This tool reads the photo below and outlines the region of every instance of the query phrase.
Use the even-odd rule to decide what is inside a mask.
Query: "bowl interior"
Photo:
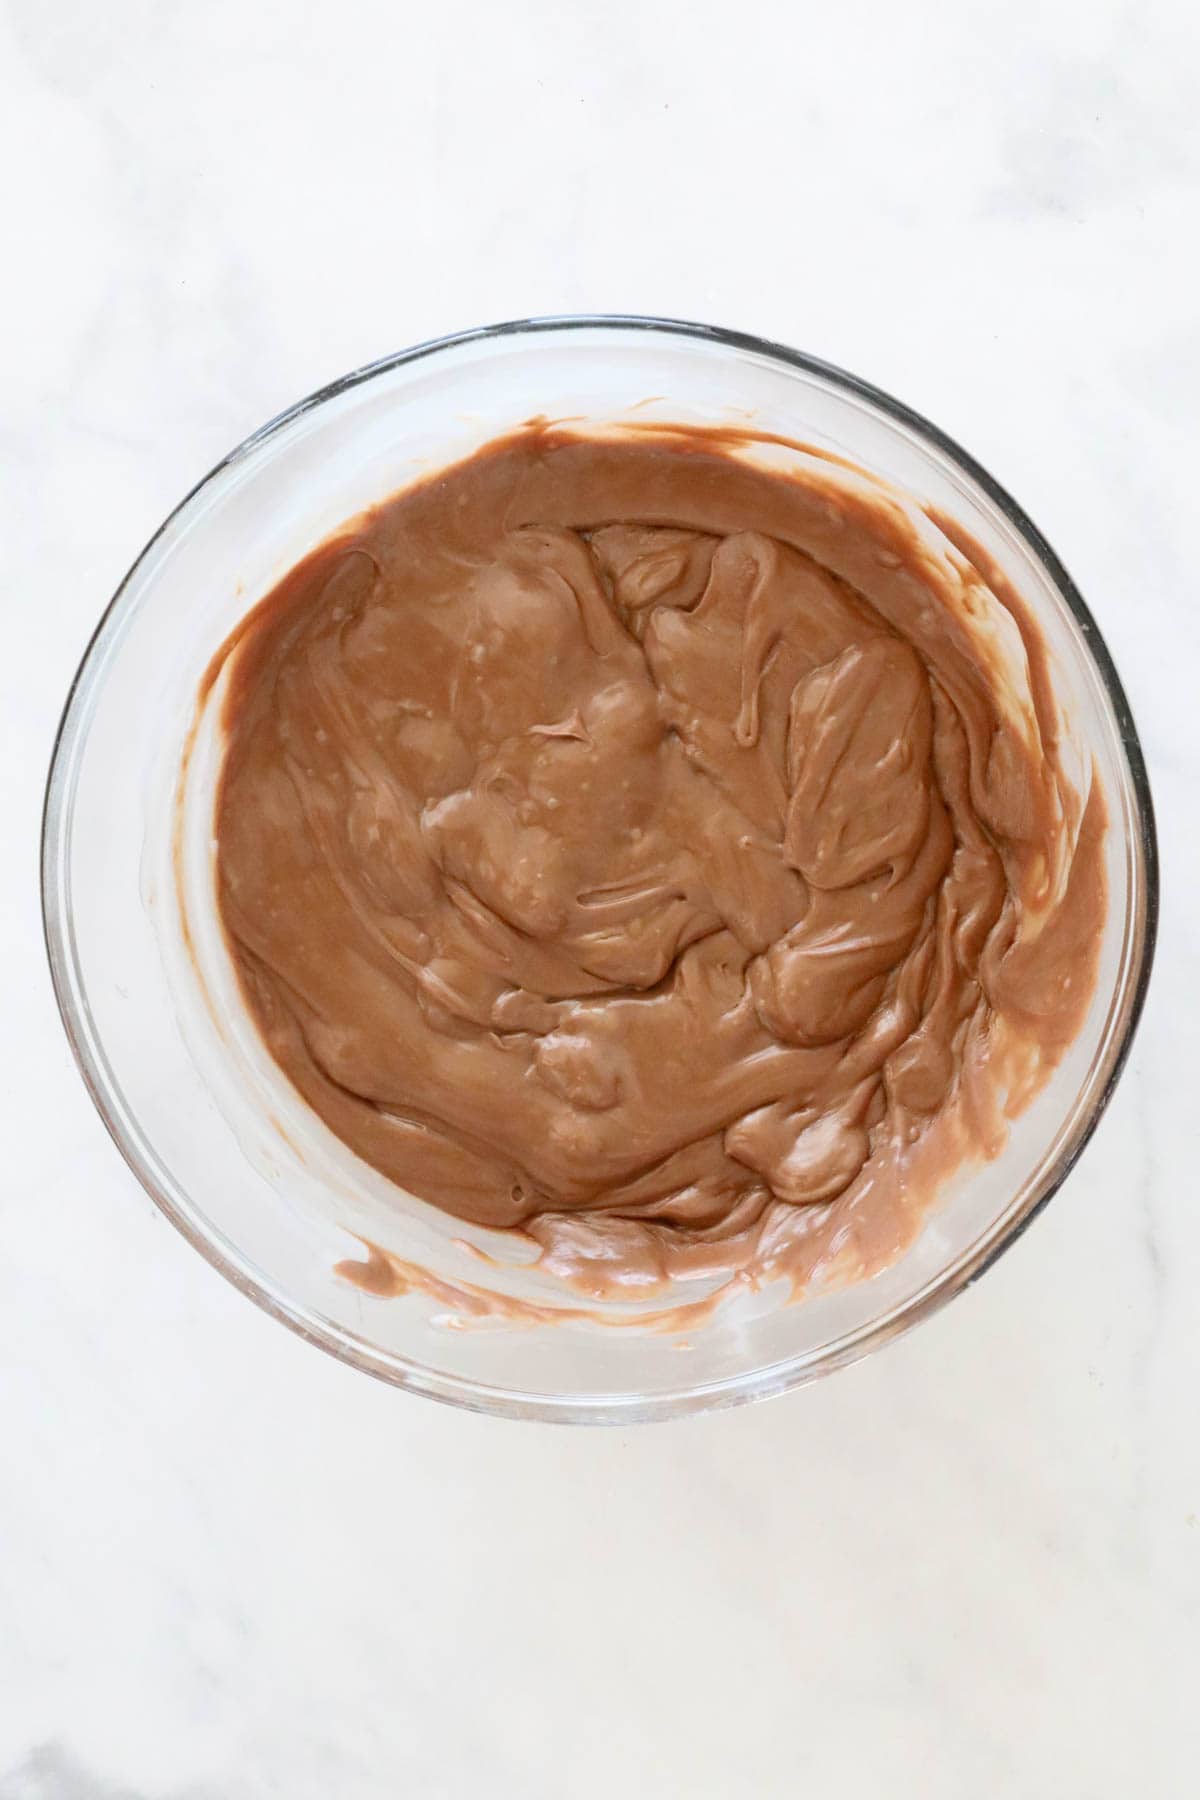
[[[722,333],[645,321],[551,321],[471,334],[389,360],[305,402],[236,450],[174,513],[131,571],[90,647],[65,712],[48,791],[44,863],[47,935],[59,1001],[87,1082],[123,1153],[158,1203],[219,1268],[281,1318],[357,1365],[441,1398],[485,1410],[570,1419],[659,1416],[778,1390],[849,1359],[919,1318],[983,1267],[1063,1178],[1111,1091],[1143,994],[1153,932],[1155,851],[1143,766],[1123,696],[1095,627],[1053,556],[1006,495],[931,428],[863,385],[807,359]],[[221,748],[211,706],[201,719],[190,759],[182,831],[175,830],[178,777],[202,671],[231,628],[297,559],[356,511],[535,414],[608,423],[626,420],[742,421],[853,459],[951,515],[995,558],[1035,611],[1052,651],[1055,682],[1074,729],[1094,755],[1109,800],[1109,909],[1094,1000],[1082,1033],[997,1160],[954,1179],[914,1246],[891,1268],[866,1282],[783,1307],[771,1291],[739,1297],[693,1333],[565,1320],[534,1331],[501,1324],[458,1330],[428,1293],[373,1297],[334,1273],[364,1237],[451,1278],[539,1293],[537,1271],[490,1272],[461,1240],[490,1241],[419,1201],[398,1205],[395,1189],[353,1158],[303,1107],[264,1051],[242,1010],[211,904],[211,796]],[[189,897],[185,938],[176,874]]]

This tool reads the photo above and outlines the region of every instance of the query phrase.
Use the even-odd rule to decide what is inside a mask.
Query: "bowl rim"
[[[320,387],[259,427],[216,463],[172,508],[129,567],[92,631],[69,688],[54,738],[43,801],[40,866],[43,934],[59,1014],[80,1074],[105,1127],[127,1165],[157,1207],[214,1268],[271,1316],[341,1361],[403,1389],[470,1411],[539,1422],[626,1423],[657,1420],[732,1406],[795,1388],[854,1361],[913,1328],[977,1280],[1022,1235],[1062,1186],[1093,1134],[1119,1082],[1141,1017],[1154,961],[1160,900],[1160,872],[1155,816],[1146,762],[1124,687],[1102,634],[1082,595],[1046,538],[1003,486],[952,438],[914,409],[873,384],[827,361],[750,333],[688,320],[637,314],[598,313],[534,316],[453,332],[376,359]],[[164,536],[210,484],[305,415],[382,374],[475,342],[605,331],[615,334],[644,333],[693,340],[756,355],[816,378],[873,407],[936,449],[983,491],[1038,559],[1079,626],[1115,716],[1133,797],[1142,878],[1141,943],[1125,1013],[1102,1088],[1024,1208],[890,1312],[855,1328],[830,1346],[751,1371],[650,1395],[617,1393],[574,1396],[530,1394],[439,1371],[380,1348],[274,1290],[264,1272],[216,1241],[127,1111],[100,1042],[72,996],[71,977],[86,1002],[69,919],[59,910],[57,880],[70,845],[73,792],[71,754],[84,729],[93,666],[120,624],[131,584]]]

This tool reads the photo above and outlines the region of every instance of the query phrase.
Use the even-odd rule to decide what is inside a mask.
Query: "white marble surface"
[[[0,292],[3,611],[0,933],[6,1030],[0,1043],[0,1800],[380,1800],[384,1797],[891,1796],[895,1800],[1094,1800],[1195,1794],[1200,1660],[1200,1212],[1200,923],[1200,611],[1196,596],[1200,27],[1192,0],[972,0],[773,5],[770,0],[512,0],[484,3],[8,0],[0,30],[4,277]],[[98,609],[162,514],[225,449],[282,405],[350,366],[439,331],[508,315],[618,308],[709,318],[805,346],[890,387],[963,439],[1027,505],[1080,580],[1125,673],[1155,779],[1167,883],[1157,982],[1125,1082],[1082,1165],[1041,1221],[977,1288],[900,1345],[812,1390],[736,1414],[619,1434],[529,1428],[461,1416],[375,1385],[302,1345],[228,1288],[155,1213],[111,1148],[68,1059],[43,964],[34,876],[41,783],[62,696]]]

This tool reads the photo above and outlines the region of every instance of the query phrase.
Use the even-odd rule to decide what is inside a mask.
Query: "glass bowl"
[[[445,1402],[500,1415],[566,1421],[622,1421],[678,1415],[780,1392],[844,1364],[899,1334],[972,1282],[1016,1236],[1067,1176],[1113,1092],[1142,1006],[1152,958],[1157,902],[1156,840],[1144,761],[1121,684],[1093,618],[1041,533],[977,463],[912,411],[850,375],[791,350],[718,328],[629,316],[519,321],[426,343],[345,377],[273,420],[225,458],[170,515],[129,572],[89,643],[65,707],[49,775],[43,835],[43,905],[49,956],[61,1014],[86,1084],[124,1158],[161,1209],[214,1266],[279,1320],[356,1367]],[[692,1333],[605,1326],[565,1317],[533,1329],[498,1323],[469,1329],[426,1291],[377,1297],[336,1272],[367,1240],[450,1279],[489,1280],[468,1227],[398,1192],[337,1145],[269,1062],[224,971],[216,917],[183,919],[178,894],[211,860],[211,810],[176,806],[182,762],[204,668],[236,623],[291,565],[349,516],[534,414],[585,420],[743,421],[857,462],[953,517],[1001,566],[1035,612],[1050,647],[1060,703],[1096,759],[1112,813],[1107,849],[1110,902],[1093,1005],[1078,1040],[994,1161],[956,1176],[901,1260],[867,1281],[785,1305],[771,1292],[738,1296]],[[191,747],[189,780],[213,782],[220,744],[201,729]]]

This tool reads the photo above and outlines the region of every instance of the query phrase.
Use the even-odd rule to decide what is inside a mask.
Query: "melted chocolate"
[[[1040,1087],[1078,1028],[1091,993],[1105,901],[1100,790],[1080,794],[1060,764],[1060,733],[1042,640],[1019,600],[973,546],[860,472],[801,453],[777,471],[747,457],[739,435],[681,429],[594,438],[535,424],[374,508],[300,563],[229,641],[228,748],[217,809],[218,901],[248,1002],[272,1053],[308,1102],[355,1152],[406,1189],[470,1222],[523,1229],[543,1246],[544,1264],[589,1294],[656,1292],[681,1272],[773,1266],[789,1245],[810,1269],[853,1237],[859,1271],[894,1256],[948,1170],[1001,1145],[1005,1118]]]

